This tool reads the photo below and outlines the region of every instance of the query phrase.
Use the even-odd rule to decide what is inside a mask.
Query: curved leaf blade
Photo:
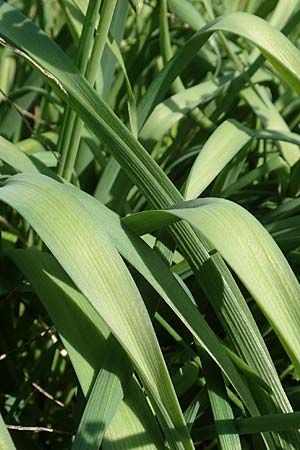
[[[65,191],[64,186],[42,175],[36,174],[18,174],[8,179],[0,190],[0,198],[18,210],[32,225],[66,271],[115,335],[117,339],[129,354],[157,408],[165,431],[172,446],[180,448],[193,448],[179,405],[146,308],[134,283],[124,263],[110,242],[105,232],[99,229],[95,222],[77,200]]]
[[[174,218],[186,220],[202,232],[220,253],[237,274],[254,298],[269,321],[293,363],[299,376],[300,370],[299,340],[300,322],[300,289],[299,284],[292,270],[278,246],[266,230],[253,216],[240,206],[228,200],[215,198],[209,199],[200,199],[182,204],[164,211],[143,212],[128,217],[123,221],[140,234],[155,228],[168,225],[174,222]],[[285,327],[288,322],[289,328]]]
[[[83,392],[86,397],[89,395],[87,404],[77,432],[78,438],[76,444],[80,447],[83,442],[87,445],[98,445],[109,428],[109,437],[117,442],[121,437],[119,428],[115,422],[110,423],[115,412],[123,420],[123,408],[116,410],[123,398],[127,379],[131,371],[130,364],[123,351],[111,334],[102,320],[94,311],[90,304],[85,298],[75,287],[73,283],[51,254],[37,251],[17,249],[8,254],[29,280],[46,309],[62,339],[76,373]],[[131,434],[136,435],[143,425],[136,410],[143,411],[149,406],[144,399],[139,398],[139,404],[135,404],[135,391],[140,388],[133,378],[130,382],[131,389],[125,392],[125,401],[133,405],[133,409],[136,413],[131,415]],[[148,417],[148,425],[145,434],[149,447],[162,448],[162,444],[158,437],[156,420]],[[93,426],[93,433],[90,432],[91,421]]]
[[[191,169],[186,183],[185,192],[185,196],[186,200],[191,200],[197,197],[211,182],[225,166],[251,139],[253,135],[250,130],[244,127],[236,121],[230,120],[224,122],[217,128],[204,145],[195,161]]]

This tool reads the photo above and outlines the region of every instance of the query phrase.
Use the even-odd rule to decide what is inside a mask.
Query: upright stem
[[[99,17],[99,11],[102,0],[90,0],[87,10],[82,32],[80,38],[78,52],[76,60],[76,64],[81,73],[84,74],[88,63],[93,44],[94,33]],[[68,106],[66,109],[64,114],[62,127],[58,143],[58,151],[61,156],[58,171],[58,175],[64,176],[65,167],[69,152],[70,152],[70,143],[76,117],[76,113]]]
[[[169,29],[167,11],[168,13],[167,4],[167,0],[161,0],[160,7],[160,45],[161,53],[163,58],[164,66],[173,56],[173,54]],[[214,128],[214,124],[203,113],[198,107],[194,108],[189,114],[189,115],[199,127],[206,129],[209,128]],[[186,89],[179,75],[174,81],[172,85],[172,90],[175,94],[183,91]]]
[[[95,27],[98,17],[98,13],[101,0],[95,0],[89,3],[88,11],[89,12],[92,3],[100,4],[97,9],[95,4],[93,7],[92,24],[88,19],[88,12],[86,17],[85,24],[88,22],[82,33],[83,41],[82,48],[78,56],[78,66],[84,73],[87,80],[92,85],[94,85],[102,57],[114,12],[116,6],[117,0],[104,0],[102,8],[99,22],[94,40],[89,38],[93,37]],[[62,159],[59,174],[61,174],[68,182],[71,178],[77,155],[82,133],[83,123],[80,118],[71,112],[68,113],[69,122],[66,129],[65,144],[67,144],[63,149],[62,155],[66,155]],[[88,59],[91,52],[90,60]],[[91,44],[93,40],[93,46]]]
[[[100,61],[101,61],[106,41],[108,35],[112,20],[114,11],[118,0],[104,0],[103,6],[101,10],[101,14],[98,28],[96,34],[94,44],[92,51],[91,58],[87,67],[86,73],[85,75],[87,80],[92,84],[94,84],[96,77]]]

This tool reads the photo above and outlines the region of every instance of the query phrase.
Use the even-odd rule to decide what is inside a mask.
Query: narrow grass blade
[[[137,15],[141,14],[143,6],[144,0],[129,0],[130,3],[135,11]]]
[[[247,418],[239,420],[234,421],[234,424],[240,436],[241,435],[254,434],[272,430],[276,430],[278,432],[289,430],[294,430],[299,429],[300,423],[300,412],[296,412],[292,413],[280,414],[266,415],[258,417],[252,418]],[[200,429],[194,431],[194,437],[196,440],[200,439],[212,439],[216,433],[215,426],[214,426],[205,427],[204,426],[202,430]]]
[[[285,174],[287,178],[290,173],[290,168],[286,161],[279,156],[275,156],[267,159],[265,163],[249,172],[245,175],[241,177],[234,183],[229,186],[224,191],[219,194],[223,197],[228,197],[236,192],[241,189],[251,184],[258,179],[276,170],[281,171]]]
[[[136,104],[135,97],[132,88],[128,75],[124,60],[121,52],[119,47],[114,39],[113,39],[111,43],[108,39],[107,44],[117,61],[123,73],[125,78],[127,91],[128,101],[127,100],[130,127],[133,134],[137,139],[137,131],[138,133],[137,127]]]
[[[242,450],[240,439],[233,420],[234,416],[226,391],[225,385],[218,369],[208,355],[202,355],[203,368],[213,415],[215,421],[218,440],[220,450]]]
[[[129,382],[126,389],[126,396],[114,418],[111,425],[106,434],[103,441],[103,448],[106,450],[118,450],[121,448],[142,448],[146,450],[163,450],[166,444],[162,442],[160,431],[144,394],[136,378],[132,377]],[[118,429],[118,434],[114,431]],[[139,420],[136,419],[138,416]]]
[[[71,450],[90,450],[99,449],[105,434],[118,409],[124,396],[124,388],[128,384],[129,379],[132,375],[132,368],[123,352],[118,351],[119,345],[115,340],[112,335],[108,338],[105,350],[106,355],[90,393],[77,431],[75,441]]]
[[[58,150],[61,156],[59,163],[58,173],[69,181],[71,177],[76,160],[82,132],[83,128],[83,123],[71,108],[67,104],[63,119],[63,123],[59,137]],[[96,40],[94,38],[95,29],[98,21],[99,21],[99,9],[101,4],[101,0],[91,0],[88,4],[86,15],[84,20],[79,42],[76,64],[80,73],[85,74],[89,70],[90,66],[95,64],[94,59],[95,59],[94,50],[96,43],[99,39],[99,33]],[[94,85],[94,80],[89,79],[90,83]],[[105,36],[104,36],[100,38],[105,40]],[[98,61],[97,60],[99,66],[100,57]]]
[[[67,25],[73,38],[75,43],[78,44],[79,40],[79,36],[80,36],[88,4],[88,0],[78,0],[74,1],[64,0],[59,0],[60,5],[65,16]]]
[[[300,216],[296,214],[296,216],[284,219],[278,221],[272,222],[266,226],[268,230],[272,235],[272,236],[280,247],[285,250],[289,250],[298,247],[300,239]]]
[[[239,434],[250,434],[259,432],[263,431],[274,430],[279,431],[277,432],[284,431],[290,429],[299,429],[300,423],[300,412],[294,412],[296,413],[280,414],[259,417],[255,418],[247,418],[237,422],[237,427]]]

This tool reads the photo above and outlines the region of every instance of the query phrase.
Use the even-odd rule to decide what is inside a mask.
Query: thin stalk
[[[104,0],[102,8],[98,27],[96,33],[90,59],[86,67],[85,77],[90,84],[94,85],[98,72],[110,27],[117,0]],[[68,181],[70,181],[78,152],[79,146],[84,125],[83,121],[77,116],[75,115],[68,150],[66,156],[66,158],[62,172],[62,176]]]
[[[165,66],[169,60],[173,57],[173,53],[171,45],[171,41],[168,23],[168,17],[167,0],[161,0],[160,13],[159,18],[160,16],[160,48],[163,60]],[[178,77],[173,81],[172,87],[174,92],[179,92],[185,89],[180,77]]]
[[[84,75],[86,69],[93,45],[94,32],[99,18],[99,11],[102,0],[90,0],[87,11],[80,38],[76,64],[80,72]],[[65,111],[63,122],[58,144],[58,151],[61,156],[59,164],[58,173],[60,176],[64,176],[65,167],[71,148],[70,149],[71,138],[73,134],[76,116],[76,113],[68,106]]]
[[[242,450],[241,443],[234,422],[234,416],[230,402],[228,398],[224,381],[220,369],[207,353],[200,349],[200,354],[202,361],[204,375],[206,380],[206,384],[217,433],[217,439],[221,450],[229,449]]]
[[[92,51],[91,58],[87,67],[86,75],[86,79],[92,84],[94,84],[98,69],[100,60],[101,61],[106,41],[108,35],[112,20],[114,11],[116,6],[117,0],[104,0],[103,6],[101,10],[101,14],[98,28],[96,33],[94,45]]]
[[[161,0],[160,9],[160,47],[164,65],[173,57],[173,53],[171,43],[168,21],[168,17],[167,0]],[[188,114],[190,117],[201,129],[214,128],[214,124],[203,113],[198,107],[197,107]],[[184,91],[186,89],[179,75],[174,81],[172,85],[172,90],[174,94]]]

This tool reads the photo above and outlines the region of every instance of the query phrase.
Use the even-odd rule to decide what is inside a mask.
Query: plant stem
[[[160,13],[160,47],[164,65],[173,57],[173,54],[169,29],[167,11],[168,13],[167,4],[167,0],[161,0]],[[204,115],[200,108],[196,107],[196,108],[188,113],[190,117],[199,127],[203,129],[214,128],[214,124],[210,120],[209,118]],[[175,94],[183,91],[186,89],[179,75],[174,81],[172,85],[172,90]]]
[[[93,36],[95,25],[97,21],[99,7],[102,0],[95,0],[92,12],[92,25],[88,19],[88,15],[92,2],[90,2],[88,9],[87,17],[85,21],[87,24],[82,33],[83,43],[79,51],[79,60],[77,64],[80,70],[85,74],[85,78],[93,85],[94,85],[98,70],[102,57],[107,37],[110,27],[117,0],[104,0],[100,18],[93,45],[91,50],[91,35]],[[78,116],[71,111],[66,113],[68,121],[65,136],[65,145],[63,151],[64,158],[62,158],[59,174],[63,176],[68,181],[70,180],[76,160],[84,124]],[[89,61],[87,56],[91,53]]]
[[[88,63],[93,43],[94,32],[99,16],[99,11],[102,0],[91,0],[88,5],[88,7],[80,38],[76,64],[81,73],[84,74]],[[63,122],[58,144],[58,151],[61,156],[58,171],[59,176],[64,176],[65,168],[69,153],[72,151],[70,146],[71,138],[74,127],[76,117],[76,113],[68,106],[65,111],[63,119]]]

